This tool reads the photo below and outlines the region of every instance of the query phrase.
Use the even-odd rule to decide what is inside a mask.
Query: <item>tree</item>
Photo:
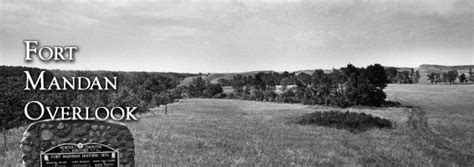
[[[284,78],[282,79],[281,79],[280,83],[281,87],[281,91],[283,92],[286,91],[288,85],[292,84],[291,83],[289,78]]]
[[[435,83],[436,80],[435,73],[430,73],[427,75],[428,79],[429,81],[430,79],[431,84]]]
[[[441,74],[441,79],[440,77],[441,82],[445,83],[444,84],[448,83],[449,79],[448,78],[448,73],[445,72]]]
[[[2,86],[0,89],[0,123],[0,127],[2,131],[5,149],[5,154],[7,150],[7,139],[6,130],[25,124],[29,120],[26,120],[24,115],[22,111],[25,99],[24,100],[25,96],[22,90],[18,89],[9,89],[11,88]],[[19,84],[17,83],[10,83],[13,84]],[[17,86],[12,86],[15,87]]]
[[[153,98],[155,105],[156,106],[165,105],[164,112],[165,116],[168,112],[168,108],[167,105],[173,101],[171,97],[171,92],[162,92],[158,94],[155,94],[153,97]]]
[[[370,65],[364,70],[362,74],[359,78],[360,82],[358,89],[361,96],[357,100],[358,103],[364,105],[377,106],[381,106],[385,101],[386,95],[383,91],[389,81],[387,79],[387,75],[383,67],[379,63],[374,65]]]
[[[474,73],[472,72],[472,68],[470,68],[469,71],[469,75],[468,79],[469,81],[474,82]]]
[[[329,98],[332,91],[332,79],[326,74],[325,74],[323,70],[317,70],[313,73],[312,78],[311,89],[314,95],[310,96],[310,100],[312,104],[323,104],[327,105],[329,102]]]
[[[418,83],[421,76],[420,75],[419,71],[417,70],[416,69],[413,79],[413,83]]]
[[[221,78],[216,81],[222,86],[231,86],[232,85],[230,80],[225,78]]]
[[[214,84],[208,83],[206,84],[206,88],[203,93],[203,97],[208,98],[212,98],[216,95],[222,93],[223,91],[222,87],[218,84]]]
[[[264,101],[268,101],[272,102],[276,101],[276,97],[279,95],[275,92],[276,88],[275,86],[267,86],[267,89],[263,92],[264,94]]]
[[[379,89],[383,89],[386,88],[387,84],[389,81],[387,78],[387,74],[384,68],[384,67],[379,64],[375,64],[373,65],[369,65],[365,71],[365,74],[369,82],[369,84],[371,84]]]
[[[387,77],[391,84],[392,83],[398,83],[397,77],[397,73],[398,73],[397,69],[393,67],[390,67],[386,69]]]
[[[203,96],[203,92],[206,88],[206,81],[200,76],[198,77],[193,79],[189,86],[190,96],[195,97],[201,97]]]
[[[236,75],[236,77],[235,75],[231,81],[231,83],[233,90],[233,91],[236,95],[240,97],[241,96],[243,95],[244,90],[245,80],[242,75]]]
[[[359,103],[360,95],[361,95],[359,91],[360,85],[359,81],[361,81],[359,77],[361,74],[361,69],[357,68],[351,64],[348,64],[345,68],[341,68],[341,70],[346,78],[348,80],[344,83],[345,87],[343,95],[348,106],[349,105],[356,105]]]
[[[256,74],[255,77],[253,84],[255,89],[260,90],[265,90],[266,88],[266,83],[264,79],[264,74],[261,72],[260,72]]]
[[[299,102],[305,103],[305,101],[312,95],[307,95],[311,93],[310,90],[308,90],[311,85],[311,75],[305,73],[301,73],[297,75],[296,83],[296,87],[297,86],[295,95],[296,95]]]
[[[189,86],[185,87],[185,88],[191,97],[208,98],[213,98],[214,96],[223,92],[223,90],[220,84],[214,84],[210,83],[210,81],[202,79],[202,77],[198,77],[194,79],[193,79]],[[236,89],[238,85],[239,87],[241,86],[237,84],[233,84],[234,89]],[[183,89],[184,86],[181,86],[180,89]],[[175,93],[172,94],[176,94],[176,91]]]
[[[111,107],[119,107],[126,108],[124,107],[134,106],[138,108],[134,111],[137,113],[144,113],[148,111],[148,106],[149,104],[139,97],[134,91],[134,90],[126,86],[121,86],[117,91],[113,92],[110,96],[110,103],[106,106]]]
[[[450,83],[448,84],[454,84],[457,78],[458,78],[458,74],[457,70],[450,70],[452,71],[448,71],[447,76],[447,78],[446,76],[448,82]]]
[[[403,84],[410,84],[412,83],[411,76],[411,72],[409,71],[402,71],[397,73],[397,77],[398,83]]]
[[[459,74],[459,79],[460,83],[463,83],[467,81],[467,78],[465,74],[463,72],[460,76]]]
[[[409,79],[408,77],[409,81],[409,82],[407,83],[412,84],[414,83],[414,76],[415,74],[414,69],[410,69],[409,74]]]
[[[162,93],[156,94],[154,95],[153,98],[155,105],[155,106],[166,105],[170,103],[171,103],[171,102],[170,98],[171,99],[169,95],[171,95],[167,92],[160,92]]]
[[[297,75],[297,79],[302,86],[309,86],[311,81],[311,75],[305,73],[301,73]]]
[[[296,88],[289,88],[289,89],[281,94],[282,95],[277,96],[277,102],[290,103],[295,103],[299,102],[296,96],[295,91],[296,93]]]

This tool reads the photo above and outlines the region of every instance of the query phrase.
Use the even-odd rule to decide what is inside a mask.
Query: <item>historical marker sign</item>
[[[32,123],[27,129],[23,135],[20,147],[23,153],[22,158],[24,167],[34,167],[65,166],[86,167],[90,166],[94,167],[109,166],[134,167],[134,161],[135,149],[133,136],[131,132],[125,124],[119,122],[109,121],[85,120],[44,120]]]
[[[118,167],[119,161],[119,152],[105,145],[96,143],[91,143],[83,144],[81,143],[77,144],[69,143],[61,144],[41,153],[40,158],[40,163],[42,167],[75,167]]]

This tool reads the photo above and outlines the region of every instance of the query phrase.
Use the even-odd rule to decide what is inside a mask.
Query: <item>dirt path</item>
[[[412,107],[411,110],[411,114],[408,121],[408,126],[414,131],[410,132],[410,133],[414,142],[418,143],[425,152],[429,155],[433,157],[430,163],[436,164],[453,165],[468,166],[474,164],[474,153],[469,151],[458,148],[447,139],[444,137],[433,132],[431,128],[428,124],[428,119],[425,115],[425,112],[419,107]],[[403,102],[401,103],[408,104],[410,103]]]

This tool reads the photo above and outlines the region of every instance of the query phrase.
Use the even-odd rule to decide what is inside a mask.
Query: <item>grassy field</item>
[[[164,115],[161,108],[157,108],[151,113],[144,115],[142,120],[128,124],[135,138],[136,150],[136,166],[162,165],[197,166],[222,165],[261,165],[265,166],[284,165],[332,165],[355,166],[379,165],[400,166],[416,166],[464,164],[471,163],[471,159],[462,159],[450,158],[451,155],[463,155],[472,151],[472,132],[468,129],[472,127],[472,96],[473,86],[467,86],[390,85],[387,90],[388,99],[400,101],[405,104],[416,105],[416,108],[373,108],[357,107],[346,109],[333,108],[324,106],[308,106],[297,104],[283,104],[221,99],[185,99],[168,106],[169,111],[168,115]],[[363,112],[391,120],[396,126],[392,129],[373,129],[360,133],[351,133],[346,130],[314,126],[304,126],[293,123],[296,117],[315,111],[327,111],[330,110]],[[0,159],[0,166],[13,166],[21,164],[21,155],[18,142],[25,128],[9,130],[9,151],[5,157]],[[423,127],[425,121],[428,128]],[[431,126],[435,131],[430,131]],[[4,146],[0,146],[1,152]]]
[[[420,110],[425,120],[427,130],[431,131],[431,140],[436,140],[432,142],[441,147],[441,150],[436,151],[437,147],[435,150],[436,154],[440,154],[443,156],[465,156],[473,158],[474,156],[474,144],[473,140],[474,118],[474,85],[390,85],[386,90],[389,100],[399,101],[404,104],[416,107],[415,109]]]
[[[356,112],[367,112],[385,118],[392,119],[397,125],[395,129],[373,129],[357,135],[344,130],[313,126],[302,126],[292,123],[295,117],[315,111],[325,111],[332,108],[321,106],[305,106],[297,104],[285,104],[267,103],[233,100],[195,99],[189,99],[169,106],[171,113],[168,115],[156,114],[130,126],[135,135],[137,146],[139,151],[136,157],[138,165],[158,164],[191,165],[230,165],[234,164],[251,165],[322,165],[351,165],[378,164],[405,165],[409,164],[426,165],[430,164],[430,157],[425,156],[410,139],[409,135],[405,133],[407,129],[405,122],[408,118],[408,109],[402,109],[390,108],[381,110],[359,109],[349,109]]]

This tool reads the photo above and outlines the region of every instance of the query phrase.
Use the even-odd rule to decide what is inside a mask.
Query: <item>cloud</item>
[[[97,24],[101,21],[78,11],[68,9],[74,7],[69,4],[56,4],[50,5],[46,3],[35,2],[7,1],[2,1],[0,5],[2,6],[0,23],[3,30],[6,31],[10,31],[18,33],[22,31],[26,31],[32,29],[68,30],[79,29],[92,26]]]
[[[335,63],[357,61],[370,61],[366,54],[390,52],[390,56],[399,54],[408,58],[411,52],[432,54],[434,50],[463,50],[463,52],[442,52],[461,54],[470,60],[472,56],[474,27],[473,14],[473,2],[466,0],[436,0],[428,1],[416,0],[364,1],[360,0],[270,1],[231,0],[227,1],[131,1],[124,0],[109,2],[81,1],[68,2],[58,1],[0,1],[0,36],[2,36],[1,55],[21,54],[21,41],[25,38],[34,38],[55,43],[65,43],[80,44],[85,47],[82,52],[88,56],[127,55],[141,56],[145,59],[150,55],[171,61],[178,57],[184,60],[189,56],[199,56],[224,62],[234,62],[223,66],[242,65],[241,69],[235,70],[256,69],[251,67],[244,67],[247,60],[267,62],[271,60],[284,60],[291,56],[295,66],[308,65],[311,60],[316,62],[318,56],[323,57],[327,63]],[[359,59],[347,55],[361,55]],[[203,66],[190,67],[197,69]]]

